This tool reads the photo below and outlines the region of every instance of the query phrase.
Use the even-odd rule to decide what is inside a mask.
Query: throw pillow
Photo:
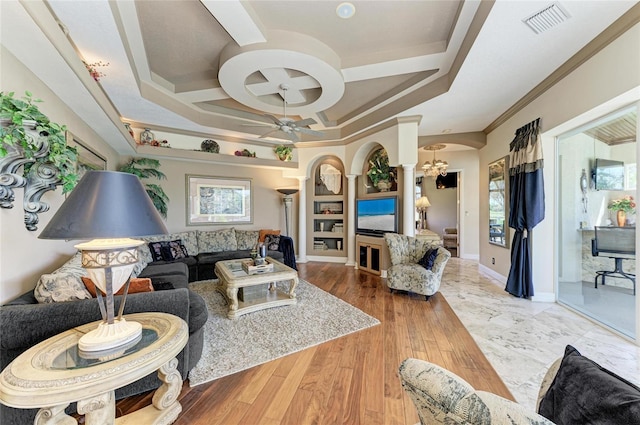
[[[548,391],[541,401],[539,408],[539,413],[558,425],[578,424],[609,425],[619,424],[636,425],[640,424],[640,388],[599,365],[593,361],[583,356],[573,347],[568,345],[558,371]]]
[[[150,278],[131,278],[129,287],[128,294],[144,292],[148,292],[155,291]],[[82,277],[82,280],[87,290],[93,298],[97,298],[96,287],[93,281],[88,277]],[[123,295],[124,291],[124,286],[119,290],[113,295]]]
[[[198,253],[210,253],[232,251],[237,251],[237,241],[235,232],[235,228],[231,228],[214,231],[198,231],[197,237],[198,241]]]
[[[237,248],[239,250],[250,250],[254,248],[258,242],[259,236],[259,230],[236,230]]]
[[[152,255],[153,261],[172,261],[188,257],[189,255],[186,248],[180,239],[177,240],[152,242],[148,244],[150,251]]]
[[[152,260],[155,261],[161,261],[163,260],[162,251],[161,251],[163,244],[163,242],[151,242],[148,244],[151,254]]]
[[[34,290],[34,295],[39,303],[47,303],[71,301],[86,299],[90,299],[91,296],[82,283],[79,277],[74,274],[66,272],[57,272],[50,274],[45,274],[41,276]]]
[[[271,234],[267,234],[269,235],[266,235],[264,243],[267,248],[268,251],[279,251],[280,237],[280,235]]]
[[[164,242],[161,248],[162,259],[165,261],[172,261],[188,257],[188,253],[185,246],[183,245],[181,240],[175,240],[168,242]]]
[[[429,248],[425,253],[418,263],[426,269],[428,270],[432,270],[436,258],[438,254],[438,249],[436,248]]]
[[[280,234],[280,230],[262,229],[259,232],[259,242],[265,242],[265,240],[266,236],[270,234],[273,235],[278,235]]]
[[[136,263],[132,272],[132,277],[136,277],[146,268],[147,264],[147,262],[146,262],[141,259],[137,262],[139,263]]]
[[[152,284],[154,291],[168,290],[175,289],[174,285],[170,282],[157,281],[159,280],[155,279],[153,279],[156,281],[152,281]]]

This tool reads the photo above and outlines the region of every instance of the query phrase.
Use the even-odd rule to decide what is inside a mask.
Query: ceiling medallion
[[[289,112],[294,115],[308,115],[325,110],[337,103],[344,93],[345,85],[341,70],[341,62],[339,56],[325,44],[316,39],[302,34],[285,31],[270,31],[268,42],[245,46],[238,46],[231,43],[221,52],[218,78],[222,88],[230,97],[247,106],[273,114],[281,113],[282,97],[281,83],[289,85],[288,100]]]
[[[447,174],[448,162],[441,160],[436,160],[435,151],[443,149],[447,146],[443,144],[438,144],[434,145],[426,146],[422,149],[433,151],[433,159],[430,163],[427,159],[421,168],[426,176],[435,177],[439,175],[446,176]]]

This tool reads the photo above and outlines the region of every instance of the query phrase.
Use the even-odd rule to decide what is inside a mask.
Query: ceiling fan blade
[[[300,132],[306,134],[315,136],[320,137],[324,136],[324,133],[319,131],[313,130],[307,128],[301,127],[296,127],[295,126],[294,131]]]
[[[284,123],[274,116],[269,114],[264,114],[262,115],[272,120],[275,124],[280,126],[283,125],[284,125]]]
[[[259,136],[259,138],[265,138],[272,134],[276,132],[277,132],[281,131],[279,129],[275,129]]]
[[[299,127],[306,126],[316,124],[318,123],[312,118],[308,118],[306,119],[301,120],[297,121],[293,121],[295,122],[291,123],[295,126],[301,126]]]
[[[262,128],[267,127],[271,127],[273,128],[277,126],[275,124],[267,123],[263,123],[261,124],[241,124],[241,126],[246,127],[260,127]]]

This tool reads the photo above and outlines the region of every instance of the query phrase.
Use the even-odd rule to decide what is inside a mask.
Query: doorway
[[[455,238],[452,237],[451,230],[449,230],[448,241],[446,248],[450,251],[453,257],[458,257],[460,254],[460,248],[459,203],[460,172],[450,170],[444,178],[437,178],[426,176],[422,179],[421,189],[423,194],[429,199],[431,205],[427,211],[427,228],[432,231],[439,234],[442,240],[446,229],[456,229]]]
[[[621,202],[630,204],[635,203],[636,185],[636,145],[637,107],[628,107],[558,137],[558,247],[558,279],[557,298],[560,303],[583,314],[628,337],[636,339],[635,243],[624,249],[620,238],[605,250],[597,248],[603,244],[602,235],[613,232],[635,235],[636,217],[635,205],[629,207],[625,219],[618,223],[615,205]]]

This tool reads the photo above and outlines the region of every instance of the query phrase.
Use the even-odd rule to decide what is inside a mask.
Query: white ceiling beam
[[[228,0],[224,1],[214,0],[201,0],[201,2],[224,28],[239,46],[244,46],[256,43],[262,43],[267,41],[263,31],[260,27],[259,22],[252,17],[246,5],[244,5],[238,0]]]
[[[349,82],[366,80],[385,77],[431,70],[440,69],[440,72],[447,72],[449,69],[443,69],[444,61],[447,53],[437,53],[439,54],[421,56],[379,63],[348,68],[343,69],[342,72],[345,83]]]

